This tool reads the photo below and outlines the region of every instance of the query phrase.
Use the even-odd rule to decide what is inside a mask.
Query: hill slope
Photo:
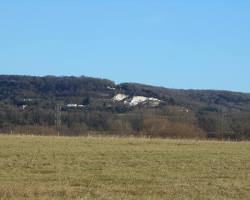
[[[112,81],[108,80],[85,77],[58,77],[50,76],[44,77],[22,76],[11,76],[1,75],[0,80],[0,128],[3,132],[20,131],[26,133],[39,133],[54,134],[53,130],[58,129],[63,134],[83,134],[90,131],[101,133],[107,132],[110,134],[132,134],[136,135],[141,134],[153,136],[170,137],[209,137],[243,139],[250,137],[250,94],[225,91],[199,90],[177,90],[132,83],[125,83],[117,85]]]

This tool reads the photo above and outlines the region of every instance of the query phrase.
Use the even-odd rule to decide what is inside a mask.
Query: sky
[[[71,75],[78,76],[87,76],[111,79],[117,83],[126,82],[136,82],[173,88],[190,89],[214,89],[250,92],[250,0],[211,0],[207,1],[193,0],[50,0],[0,0],[0,74],[36,75],[41,76],[48,75],[67,76]]]

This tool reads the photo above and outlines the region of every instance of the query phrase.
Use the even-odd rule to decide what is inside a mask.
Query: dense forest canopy
[[[225,91],[199,90],[177,90],[132,83],[125,83],[116,85],[113,81],[86,77],[60,77],[48,76],[44,77],[24,76],[12,76],[2,75],[0,78],[0,129],[1,133],[14,133],[52,135],[59,133],[63,135],[110,134],[125,135],[131,135],[155,137],[182,137],[186,138],[201,137],[232,139],[250,139],[250,94]]]

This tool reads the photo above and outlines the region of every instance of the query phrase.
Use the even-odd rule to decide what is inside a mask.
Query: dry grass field
[[[42,137],[20,136],[0,136],[0,200],[54,200],[107,199],[142,200],[153,199],[214,200],[250,200],[250,142],[244,142],[235,143],[231,142],[184,140],[174,140],[98,137]]]

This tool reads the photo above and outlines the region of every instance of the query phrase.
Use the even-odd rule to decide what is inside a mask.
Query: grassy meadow
[[[250,142],[229,142],[185,140],[173,140],[99,137],[43,137],[21,136],[0,136],[0,200],[68,200],[93,199],[132,200],[162,199],[205,200],[245,200],[250,199]]]

